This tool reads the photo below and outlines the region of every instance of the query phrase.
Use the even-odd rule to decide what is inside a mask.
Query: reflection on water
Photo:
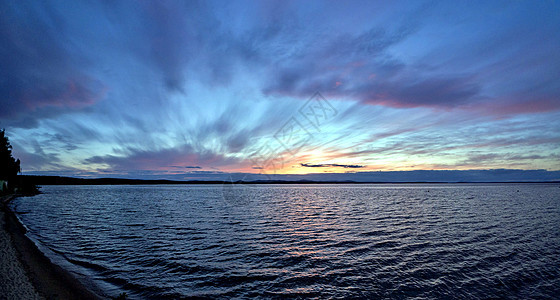
[[[18,199],[12,204],[30,230],[30,235],[50,250],[53,258],[62,265],[93,279],[93,284],[113,296],[125,291],[133,298],[173,298],[194,296],[217,297],[383,297],[452,298],[527,297],[531,296],[556,297],[560,289],[560,190],[557,185],[260,185],[223,187],[219,185],[177,186],[46,186],[42,195]]]

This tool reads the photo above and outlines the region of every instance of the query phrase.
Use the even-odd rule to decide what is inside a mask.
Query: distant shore
[[[265,184],[472,184],[476,183],[487,184],[494,184],[499,183],[503,184],[536,183],[560,183],[560,181],[354,181],[350,180],[340,181],[318,180],[228,180],[224,181],[220,180],[191,180],[185,181],[158,179],[136,179],[114,178],[79,178],[58,176],[19,175],[23,182],[30,185],[145,185],[147,184],[160,185],[209,184],[244,184],[248,185]]]
[[[11,195],[0,197],[0,238],[2,267],[6,267],[8,271],[0,275],[0,293],[8,299],[103,299],[86,288],[71,274],[49,260],[25,234],[27,230],[19,221],[14,212],[8,207],[8,203],[17,196]]]

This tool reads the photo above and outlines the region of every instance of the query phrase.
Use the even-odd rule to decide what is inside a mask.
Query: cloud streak
[[[86,163],[106,165],[108,170],[168,170],[171,166],[186,165],[185,169],[200,169],[200,166],[190,166],[190,164],[200,164],[208,166],[226,166],[230,164],[234,164],[237,160],[228,158],[218,154],[210,152],[202,152],[196,151],[189,145],[182,145],[184,146],[173,148],[168,148],[156,150],[128,149],[125,151],[125,155],[119,156],[114,155],[96,156],[85,159]]]
[[[353,169],[359,168],[363,168],[366,166],[362,165],[358,165],[344,164],[313,164],[301,163],[299,164],[303,167],[315,168],[334,167],[350,168]]]

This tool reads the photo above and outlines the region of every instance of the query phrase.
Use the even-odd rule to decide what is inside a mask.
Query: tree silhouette
[[[3,128],[0,132],[0,180],[5,180],[9,181],[14,180],[19,172],[21,172],[20,164],[20,160],[18,158],[17,160],[12,157],[12,147],[9,142],[9,139],[5,135],[5,131]]]

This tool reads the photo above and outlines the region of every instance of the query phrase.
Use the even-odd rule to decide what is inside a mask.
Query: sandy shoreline
[[[68,272],[50,261],[25,234],[26,230],[14,214],[8,207],[7,203],[12,200],[15,196],[2,196],[0,200],[0,264],[2,271],[0,275],[0,299],[103,299],[86,288],[74,277]]]

